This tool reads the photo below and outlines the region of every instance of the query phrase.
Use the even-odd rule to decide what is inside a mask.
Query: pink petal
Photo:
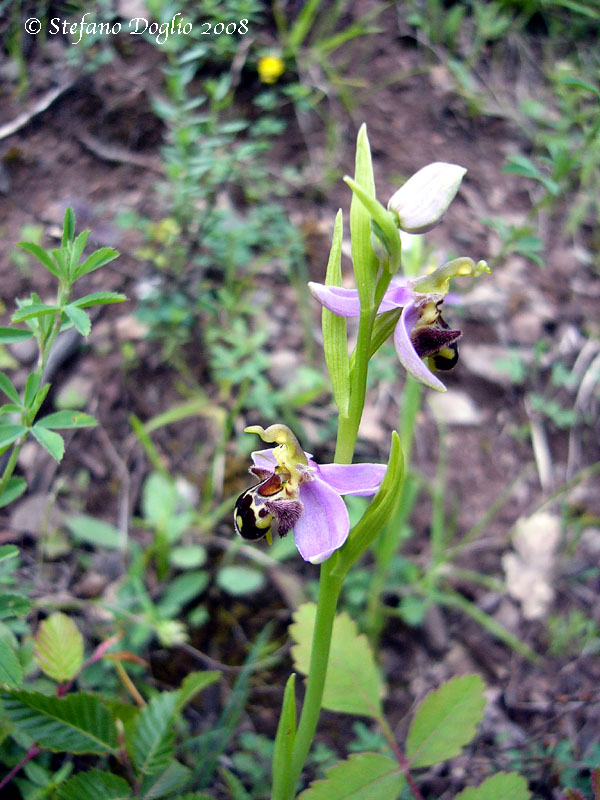
[[[410,338],[410,333],[419,319],[419,311],[415,307],[413,302],[405,307],[395,330],[394,341],[398,356],[405,369],[417,380],[435,390],[445,392],[447,387],[429,370],[424,362],[417,353]]]
[[[277,465],[274,455],[274,448],[270,448],[252,452],[251,456],[254,466],[264,469],[267,469],[272,472]],[[312,454],[305,453],[308,459],[312,459]]]
[[[387,468],[385,464],[362,463],[349,465],[335,464],[326,464],[317,466],[318,473],[321,479],[331,486],[336,492],[342,495],[351,495],[366,496],[373,495],[377,490],[385,474]]]
[[[384,296],[377,313],[381,313],[405,306],[412,300],[412,292],[408,285],[408,279],[404,278],[393,278],[389,287]]]
[[[329,286],[309,281],[308,286],[311,292],[320,303],[334,313],[340,316],[347,317],[358,317],[360,314],[360,304],[357,290],[340,287]]]
[[[251,454],[252,461],[254,466],[272,471],[278,465],[273,454],[274,448],[269,448],[258,451],[253,451]]]
[[[294,527],[294,535],[297,547],[303,559],[315,564],[323,563],[332,553],[344,544],[348,535],[350,523],[347,510],[341,496],[325,482],[317,478],[311,482],[303,484],[300,489],[300,498],[304,506],[304,511]]]
[[[345,317],[358,317],[360,313],[360,304],[357,290],[340,287],[327,286],[310,281],[308,285],[312,293],[321,304],[337,315]],[[408,280],[404,278],[396,278],[391,283],[378,309],[378,314],[402,307],[412,300],[412,292],[408,285]]]

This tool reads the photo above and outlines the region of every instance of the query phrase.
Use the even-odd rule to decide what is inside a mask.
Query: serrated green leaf
[[[118,303],[126,301],[127,297],[123,294],[115,292],[99,291],[84,296],[74,301],[72,305],[76,307],[81,308],[105,304]]]
[[[56,305],[37,303],[25,305],[12,314],[11,321],[15,323],[34,318],[45,316],[60,311],[60,307]]]
[[[188,781],[191,775],[191,770],[174,759],[161,774],[145,776],[142,782],[140,790],[140,796],[141,800],[155,800],[178,790]]]
[[[50,430],[42,425],[36,424],[31,429],[31,433],[36,439],[50,454],[56,461],[60,462],[64,455],[65,447],[63,437],[59,434]]]
[[[15,652],[5,639],[0,639],[0,683],[7,684],[13,686],[21,686],[23,679],[23,675],[21,665]]]
[[[19,242],[17,246],[32,255],[50,272],[56,277],[60,279],[61,275],[57,266],[47,252],[38,244],[31,242]]]
[[[4,507],[12,502],[24,493],[27,488],[27,483],[23,478],[16,476],[12,476],[7,483],[3,493],[0,496],[0,508]]]
[[[153,775],[166,769],[174,754],[175,732],[173,723],[178,704],[178,692],[165,692],[153,698],[147,706],[138,715],[132,737],[130,749],[134,765],[137,771],[145,775]]]
[[[108,549],[120,549],[122,542],[122,535],[118,528],[110,524],[86,515],[70,516],[65,518],[65,524],[76,539],[96,546]]]
[[[73,679],[78,673],[83,663],[84,649],[83,637],[72,619],[61,612],[55,612],[42,622],[35,637],[35,659],[39,667],[47,676],[60,683]]]
[[[11,380],[4,373],[0,373],[0,390],[14,403],[18,406],[20,406],[21,402],[19,395]]]
[[[51,429],[67,429],[89,427],[94,427],[98,424],[96,419],[90,415],[77,410],[62,410],[48,415],[38,420],[35,424]]]
[[[91,321],[87,313],[73,304],[70,304],[64,307],[64,312],[77,330],[82,336],[87,337],[91,330]]]
[[[322,703],[322,707],[343,713],[363,715],[378,719],[382,716],[381,699],[384,695],[384,688],[371,650],[365,635],[359,635],[356,623],[344,612],[336,616],[333,627],[329,660]],[[289,630],[290,636],[296,643],[292,648],[292,656],[296,669],[304,675],[308,674],[316,609],[315,603],[305,603],[299,607],[293,616],[294,621]]]
[[[32,330],[15,328],[4,326],[0,326],[0,344],[8,344],[25,340],[33,337],[33,333]]]
[[[16,616],[22,616],[28,614],[31,609],[31,601],[26,596],[12,592],[2,592],[0,595],[0,619],[7,619]]]
[[[48,696],[35,692],[20,690],[1,690],[0,695],[6,716],[20,731],[28,735],[43,748],[56,752],[66,751],[74,754],[92,753],[101,754],[114,752],[117,746],[117,732],[109,711],[96,696],[82,692],[71,694],[61,698]]]
[[[192,700],[196,695],[210,685],[216,682],[220,679],[221,675],[220,671],[202,671],[190,673],[186,676],[177,692],[178,696],[176,711],[180,712],[186,704]]]
[[[24,399],[23,403],[26,408],[30,408],[36,396],[40,383],[41,377],[39,373],[34,372],[29,374],[26,381],[24,393]]]
[[[459,755],[463,746],[472,740],[476,732],[476,727],[482,720],[486,702],[484,696],[485,684],[479,675],[468,675],[452,679],[437,689],[430,692],[418,708],[409,730],[406,745],[406,754],[413,768],[429,766]]]
[[[402,790],[405,779],[402,767],[393,759],[378,753],[361,753],[352,756],[327,770],[325,779],[314,782],[299,796],[298,800],[397,800]]]
[[[92,768],[69,779],[59,789],[55,800],[132,800],[133,796],[131,789],[123,778],[99,769]]]
[[[516,773],[505,773],[501,772],[487,779],[477,787],[467,788],[461,792],[456,796],[455,800],[500,800],[527,800],[532,796],[527,787],[527,781],[523,777]]]
[[[119,253],[115,249],[104,247],[106,248],[101,248],[92,254],[80,265],[73,271],[73,278],[77,279],[88,273],[98,269],[118,257]]]
[[[4,447],[11,444],[15,441],[22,435],[27,432],[27,428],[22,425],[4,424],[0,424],[0,447]]]

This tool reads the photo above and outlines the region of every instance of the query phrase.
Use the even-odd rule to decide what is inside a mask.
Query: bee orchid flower
[[[296,545],[303,559],[314,564],[322,563],[346,542],[350,528],[349,515],[341,495],[370,496],[377,491],[386,471],[386,464],[317,464],[310,455],[302,450],[294,434],[285,425],[277,424],[264,429],[258,425],[246,428],[246,432],[256,433],[266,442],[276,443],[278,447],[253,452],[251,472],[260,482],[240,495],[235,505],[234,522],[237,533],[245,539],[255,540],[266,537],[270,544],[274,533],[284,537],[293,528]]]
[[[448,294],[451,278],[462,276],[477,276],[490,271],[485,261],[475,262],[469,258],[458,258],[443,265],[428,276],[412,279],[396,276],[392,279],[379,307],[377,314],[401,308],[401,312],[394,334],[394,342],[399,359],[409,374],[422,383],[440,392],[446,391],[444,384],[433,374],[430,367],[440,370],[449,370],[456,364],[458,357],[457,341],[461,335],[461,330],[452,330],[443,319],[441,312],[444,299]],[[310,291],[323,306],[338,315],[345,317],[357,317],[361,314],[359,296],[357,290],[309,282]]]

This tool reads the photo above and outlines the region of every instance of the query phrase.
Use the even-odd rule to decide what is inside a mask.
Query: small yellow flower
[[[285,65],[281,57],[276,55],[270,55],[260,58],[258,65],[258,71],[260,79],[263,83],[270,84],[275,83],[285,70]]]

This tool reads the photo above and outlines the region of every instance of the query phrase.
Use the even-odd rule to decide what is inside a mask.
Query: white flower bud
[[[388,208],[398,216],[398,224],[401,229],[410,233],[425,233],[439,223],[456,194],[462,179],[467,170],[457,165],[440,162],[436,162],[426,166],[413,175],[391,198],[388,203]]]

